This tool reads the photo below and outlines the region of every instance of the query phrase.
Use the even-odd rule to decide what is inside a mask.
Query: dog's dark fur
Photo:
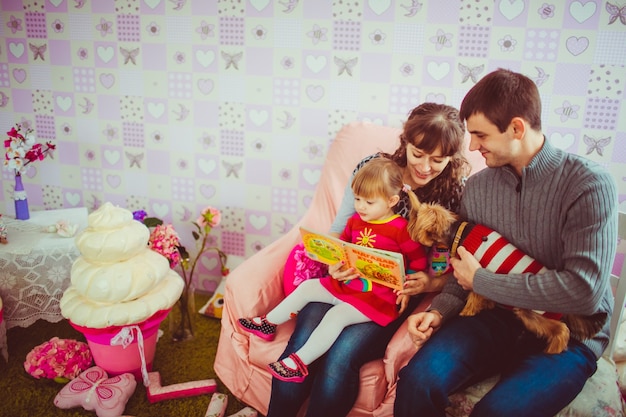
[[[535,311],[513,307],[512,311],[522,322],[525,328],[538,337],[546,341],[545,353],[556,354],[566,351],[570,336],[580,340],[591,338],[602,329],[608,317],[607,313],[597,313],[591,316],[585,316],[570,314],[564,314],[560,320],[546,317]],[[454,238],[461,223],[455,215],[440,205],[421,203],[413,191],[408,191],[412,206],[407,229],[412,239],[424,245],[429,246],[439,243],[451,248]],[[474,292],[470,292],[464,308],[460,314],[464,316],[472,316],[478,314],[481,310],[496,308],[496,303]],[[462,239],[458,243],[459,247],[463,243]]]

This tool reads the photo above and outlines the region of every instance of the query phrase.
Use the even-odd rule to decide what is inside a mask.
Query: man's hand
[[[407,320],[408,326],[408,331],[415,345],[419,348],[432,336],[433,332],[441,326],[442,321],[442,317],[440,313],[434,310],[427,312],[420,312],[409,316]]]
[[[469,291],[473,289],[473,282],[475,273],[481,266],[477,259],[462,246],[457,249],[457,258],[451,258],[450,261],[454,271],[453,274],[462,288]]]

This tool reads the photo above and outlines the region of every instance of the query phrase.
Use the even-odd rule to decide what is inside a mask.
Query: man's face
[[[500,132],[496,125],[489,121],[482,113],[470,115],[466,121],[467,129],[471,136],[469,149],[472,151],[478,150],[485,159],[485,162],[488,167],[500,167],[511,163],[515,156],[514,149],[514,139],[512,129],[510,125],[505,132]]]

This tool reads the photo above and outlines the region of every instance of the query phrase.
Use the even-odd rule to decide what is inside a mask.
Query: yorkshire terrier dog
[[[529,272],[539,274],[546,270],[541,264],[515,247],[498,233],[482,225],[459,221],[450,211],[446,217],[441,211],[448,211],[440,205],[421,203],[413,192],[409,191],[412,207],[407,228],[412,239],[429,246],[438,243],[445,243],[450,249],[450,257],[455,256],[458,247],[463,246],[478,260],[482,267],[492,272],[504,274]],[[557,354],[566,350],[570,335],[582,340],[592,337],[601,330],[607,319],[607,313],[598,313],[591,316],[586,316],[535,311],[521,308],[503,306],[511,309],[529,331],[546,342],[545,352],[549,354]],[[460,316],[473,316],[483,310],[495,308],[497,303],[471,291]]]

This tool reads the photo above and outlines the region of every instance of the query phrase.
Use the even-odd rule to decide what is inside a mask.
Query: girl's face
[[[397,202],[399,197],[395,196],[391,198],[387,198],[380,196],[372,198],[365,198],[355,194],[354,201],[354,206],[355,210],[364,221],[370,222],[379,220],[383,220],[394,214],[392,208]]]
[[[419,188],[427,184],[444,170],[450,161],[450,156],[442,156],[441,148],[437,148],[433,153],[429,154],[411,144],[407,144],[406,155],[407,153],[407,166],[408,176],[405,172],[405,181],[414,188]]]

